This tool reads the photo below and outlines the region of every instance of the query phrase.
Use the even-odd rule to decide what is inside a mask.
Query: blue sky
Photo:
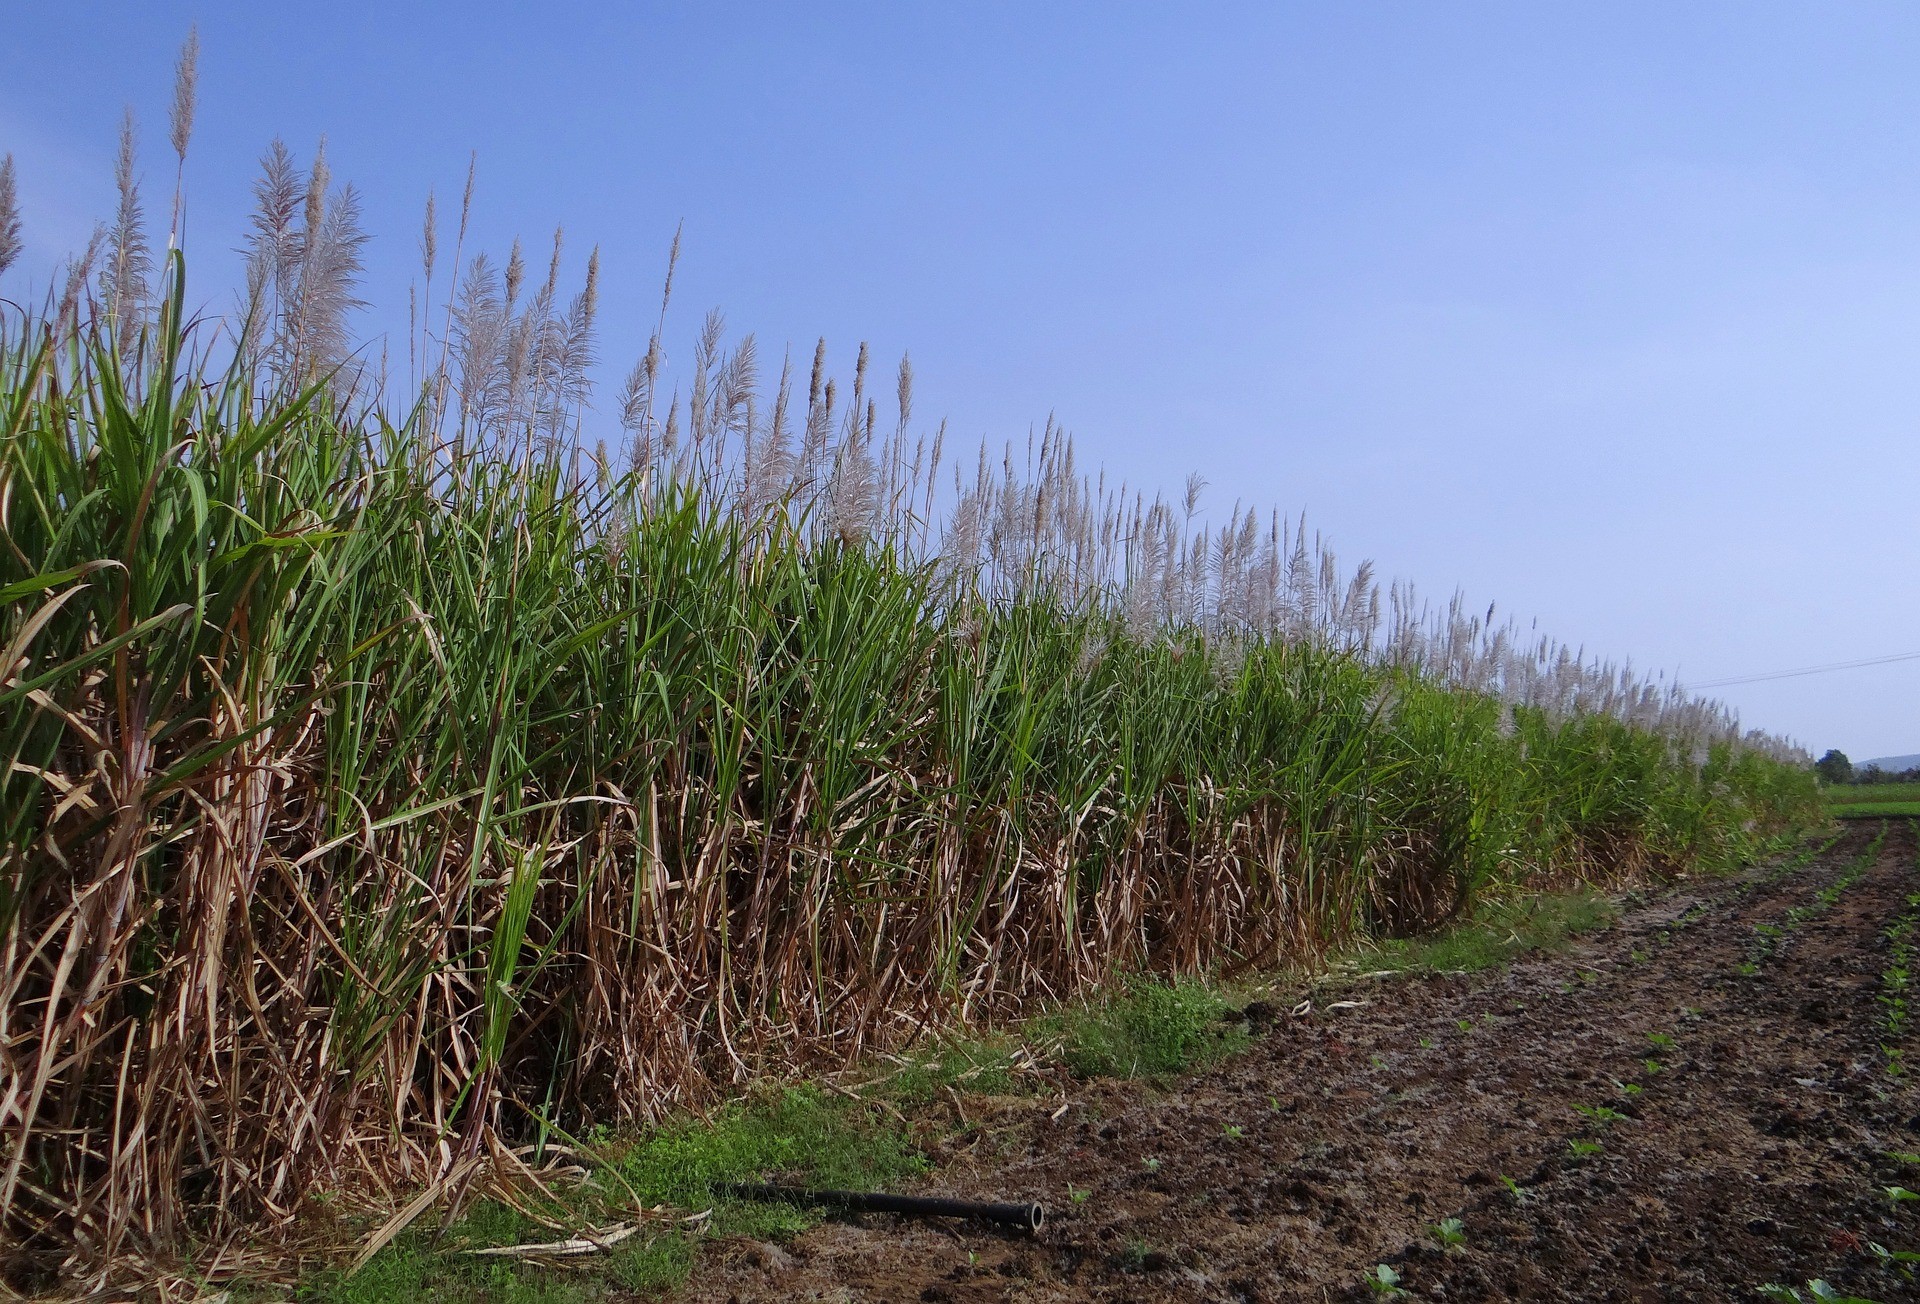
[[[0,49],[0,149],[16,155],[29,251],[0,291],[41,284],[111,206],[111,160],[123,105],[140,115],[151,209],[172,189],[165,123],[173,54],[191,21],[203,35],[201,113],[188,168],[192,284],[211,299],[233,284],[255,159],[277,133],[304,158],[324,133],[336,176],[361,187],[371,232],[368,332],[403,313],[428,186],[449,212],[474,149],[480,178],[469,254],[566,227],[572,277],[595,242],[603,250],[603,399],[645,342],[673,229],[687,230],[668,343],[683,353],[706,308],[803,356],[825,334],[843,372],[863,339],[885,360],[913,351],[919,414],[949,417],[955,439],[1017,439],[1054,412],[1113,476],[1170,489],[1198,470],[1222,513],[1237,499],[1301,510],[1342,550],[1443,597],[1457,585],[1575,643],[1702,680],[1920,649],[1920,607],[1905,598],[1920,559],[1920,7],[1894,4],[815,5],[71,3],[21,6]],[[1724,689],[1749,722],[1860,756],[1920,750],[1920,661]]]

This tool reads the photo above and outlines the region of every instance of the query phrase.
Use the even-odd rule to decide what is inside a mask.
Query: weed
[[[696,1251],[695,1243],[687,1237],[670,1232],[662,1235],[631,1238],[615,1249],[608,1266],[608,1275],[621,1286],[630,1291],[648,1293],[666,1292],[685,1281],[693,1268]]]
[[[668,1126],[632,1145],[616,1160],[619,1173],[642,1201],[690,1209],[715,1208],[714,1230],[764,1236],[796,1230],[810,1221],[802,1211],[778,1204],[744,1204],[727,1200],[714,1191],[724,1183],[759,1180],[768,1173],[790,1174],[822,1187],[872,1189],[925,1170],[925,1161],[906,1142],[900,1132],[857,1103],[808,1087],[795,1087],[760,1100],[726,1107],[706,1120],[690,1120]]]
[[[1146,1077],[1170,1075],[1215,1061],[1247,1044],[1247,1033],[1239,1026],[1222,1031],[1218,1021],[1227,1004],[1213,989],[1195,980],[1164,981],[1141,977],[1130,980],[1104,1000],[1076,1002],[1034,1022],[1034,1036],[1060,1041],[1062,1059],[1075,1074],[1084,1077]]]
[[[1577,1138],[1569,1141],[1568,1146],[1569,1155],[1574,1159],[1578,1160],[1602,1153],[1604,1149],[1603,1145],[1597,1141]]]
[[[1235,1140],[1241,1139],[1244,1135],[1243,1129],[1238,1125],[1229,1124],[1224,1127],[1222,1135],[1228,1139]]]
[[[1031,1060],[1021,1040],[1006,1035],[943,1036],[911,1057],[896,1058],[894,1071],[887,1075],[883,1087],[889,1096],[904,1103],[930,1100],[949,1087],[990,1094],[1005,1094],[1020,1088],[1022,1066]]]
[[[1595,1125],[1603,1128],[1623,1119],[1627,1116],[1612,1108],[1604,1105],[1590,1105],[1575,1103],[1573,1108],[1591,1120]]]

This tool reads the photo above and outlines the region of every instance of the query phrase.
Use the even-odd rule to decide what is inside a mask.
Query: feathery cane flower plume
[[[81,303],[85,295],[87,283],[108,239],[108,230],[104,225],[96,224],[82,255],[69,261],[64,287],[55,320],[55,336],[63,336],[74,328],[79,319]]]
[[[147,296],[151,260],[144,227],[144,217],[136,171],[135,120],[130,106],[124,114],[115,166],[115,181],[118,197],[115,221],[111,231],[111,254],[102,272],[101,301],[122,352],[129,351],[138,332]]]
[[[437,222],[436,199],[434,191],[430,188],[426,201],[420,245],[422,257],[423,278],[430,285],[436,261],[437,249]]]
[[[10,153],[0,157],[0,275],[17,260],[22,248],[21,226],[16,189],[14,157]]]
[[[197,69],[200,44],[196,25],[191,27],[177,59],[173,99],[170,108],[170,141],[180,162],[184,163],[193,128],[197,101]]]
[[[510,311],[517,301],[519,291],[524,281],[525,263],[520,239],[516,237],[513,242],[505,272],[505,304]]]
[[[184,164],[193,128],[197,99],[199,42],[197,26],[191,26],[176,62],[174,92],[169,114],[169,139],[177,158],[176,177],[169,237],[169,249],[178,248],[182,239]]]

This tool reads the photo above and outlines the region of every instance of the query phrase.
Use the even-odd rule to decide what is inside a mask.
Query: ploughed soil
[[[1920,1298],[1920,1288],[1870,1249],[1920,1250],[1920,1200],[1898,1201],[1885,1188],[1920,1184],[1920,1166],[1889,1153],[1920,1151],[1920,1071],[1888,1072],[1887,931],[1920,888],[1914,825],[1893,820],[1877,855],[1828,908],[1821,900],[1866,853],[1881,823],[1857,822],[1802,869],[1763,866],[1737,878],[1686,881],[1625,906],[1618,925],[1563,950],[1473,975],[1353,978],[1301,991],[1312,1007],[1254,1008],[1257,1040],[1224,1065],[1166,1084],[1091,1082],[1048,1100],[961,1098],[967,1128],[944,1145],[924,1192],[1044,1203],[1049,1220],[1036,1236],[1000,1232],[983,1223],[862,1216],[819,1225],[784,1248],[737,1242],[704,1257],[685,1293],[697,1301],[1282,1301],[1386,1297],[1362,1278],[1386,1263],[1412,1299],[1756,1300],[1758,1285],[1824,1279],[1840,1292],[1883,1301]],[[1443,1250],[1431,1228],[1457,1217],[1463,1243]]]

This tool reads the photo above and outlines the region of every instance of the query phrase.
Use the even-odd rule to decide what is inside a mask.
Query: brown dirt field
[[[1920,1150],[1920,1086],[1886,1071],[1882,977],[1890,950],[1883,934],[1919,888],[1914,825],[1894,820],[1872,866],[1825,911],[1816,900],[1870,844],[1880,825],[1856,824],[1804,870],[1682,884],[1626,909],[1618,925],[1562,953],[1471,976],[1378,979],[1319,989],[1311,1013],[1278,1017],[1249,1050],[1216,1069],[1161,1086],[1097,1081],[1075,1089],[1057,1123],[1058,1100],[967,1101],[972,1128],[945,1152],[925,1192],[1044,1202],[1050,1221],[1037,1238],[999,1233],[983,1225],[867,1217],[819,1225],[783,1249],[736,1243],[706,1256],[684,1295],[691,1301],[1261,1301],[1370,1298],[1361,1276],[1379,1262],[1394,1266],[1412,1299],[1757,1300],[1757,1285],[1822,1277],[1840,1290],[1882,1301],[1920,1298],[1920,1287],[1879,1264],[1867,1245],[1920,1249],[1920,1201],[1895,1203],[1883,1187],[1920,1184],[1920,1169],[1886,1153]],[[1447,1216],[1463,1221],[1465,1246],[1442,1252],[1428,1230]],[[1601,1123],[1575,1108],[1606,1106],[1624,1117]],[[1601,1152],[1576,1158],[1572,1141],[1598,1140]],[[1786,926],[1770,940],[1755,925]]]

